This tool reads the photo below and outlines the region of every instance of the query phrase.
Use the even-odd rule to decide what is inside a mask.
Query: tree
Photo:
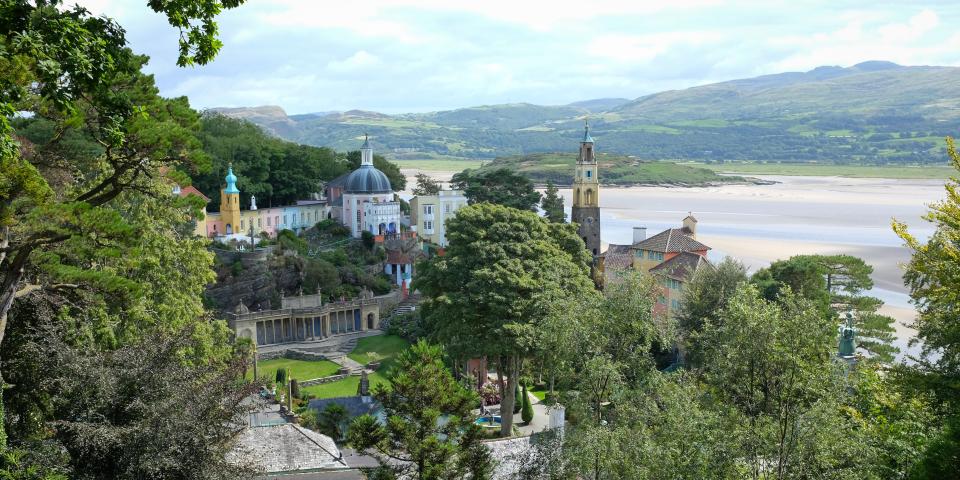
[[[515,389],[523,361],[539,348],[534,344],[536,324],[550,313],[548,306],[562,298],[575,298],[587,301],[596,294],[588,274],[589,257],[579,240],[564,240],[578,238],[573,226],[568,224],[549,224],[535,213],[492,204],[479,204],[463,208],[447,224],[448,247],[445,254],[418,264],[418,275],[413,286],[424,294],[423,318],[426,329],[460,359],[484,356],[498,364],[497,373],[508,378],[502,383],[502,434],[510,435],[512,427]]]
[[[740,262],[726,256],[715,268],[702,268],[697,271],[691,281],[684,285],[682,301],[676,315],[681,345],[686,351],[687,360],[695,365],[699,364],[699,352],[690,350],[696,336],[701,332],[706,323],[718,325],[721,320],[720,315],[730,298],[741,284],[746,283],[748,279],[745,267]]]
[[[924,218],[937,228],[925,244],[911,234],[903,222],[893,221],[893,229],[912,251],[911,259],[906,268],[904,279],[910,290],[911,297],[918,310],[918,315],[912,326],[917,332],[916,340],[921,342],[923,356],[914,359],[914,365],[897,369],[911,390],[919,392],[929,391],[934,393],[942,409],[941,422],[948,426],[926,453],[916,478],[935,478],[942,472],[956,471],[960,450],[960,356],[960,325],[957,321],[956,306],[960,300],[960,217],[960,178],[953,176],[945,185],[946,199],[932,205]],[[948,137],[946,141],[948,155],[953,167],[960,172],[960,156],[953,139]]]
[[[377,385],[374,395],[383,406],[387,424],[382,425],[371,415],[356,417],[349,428],[349,442],[356,449],[376,456],[380,462],[377,472],[382,476],[424,479],[490,478],[490,459],[485,447],[479,441],[479,428],[473,421],[471,411],[479,402],[477,395],[457,382],[443,362],[443,350],[422,340],[398,356],[394,367],[389,374],[390,388]]]
[[[286,368],[278,368],[275,374],[275,381],[278,387],[282,387],[286,385],[287,373]]]
[[[453,175],[451,182],[451,188],[463,191],[470,204],[489,202],[519,209],[534,211],[540,202],[541,194],[535,190],[531,181],[522,175],[503,168],[492,170],[482,170],[476,171],[468,169]]]
[[[784,288],[775,303],[763,298],[753,285],[743,284],[728,302],[720,325],[706,324],[701,338],[706,353],[704,367],[706,382],[734,409],[742,457],[752,478],[790,478],[804,474],[818,476],[827,471],[837,474],[842,472],[857,477],[871,458],[870,452],[856,450],[865,448],[863,442],[847,439],[835,441],[857,429],[837,413],[845,390],[842,374],[832,361],[836,337],[834,320],[823,316],[815,303]]]
[[[532,421],[534,414],[533,408],[529,398],[526,385],[524,385],[522,389],[522,403],[521,418],[524,423],[528,424]]]
[[[521,388],[518,382],[514,389],[514,397],[513,414],[517,414],[521,412],[523,404],[522,403]]]
[[[318,415],[317,424],[318,431],[330,437],[336,441],[341,441],[344,437],[344,426],[349,419],[349,415],[343,406],[335,403],[331,403]]]
[[[24,285],[25,274],[38,274],[35,263],[38,259],[53,260],[48,250],[70,243],[75,252],[88,251],[118,259],[135,248],[138,239],[117,211],[110,211],[111,204],[126,191],[143,189],[158,176],[160,166],[189,170],[203,167],[206,159],[192,133],[196,114],[188,109],[185,99],[165,100],[158,97],[151,78],[139,72],[145,60],[127,49],[123,29],[107,17],[93,17],[84,8],[61,9],[58,1],[34,2],[19,0],[7,2],[0,12],[4,74],[0,79],[0,205],[0,343],[5,337],[9,312],[15,299],[63,283],[51,277],[66,276],[121,286],[124,278],[105,269],[81,271],[58,261],[51,262],[59,275],[36,275],[39,282]],[[169,22],[181,32],[178,65],[205,64],[214,58],[220,47],[215,16],[224,9],[239,6],[243,0],[190,0],[182,2],[148,2],[152,9],[167,16]],[[18,111],[56,126],[48,142],[39,145],[15,134],[8,119]],[[80,136],[103,154],[62,157],[56,140]],[[4,382],[0,374],[0,393]]]
[[[438,195],[441,189],[441,183],[435,180],[423,173],[418,173],[416,176],[416,181],[417,183],[412,192],[414,196],[419,196]]]
[[[893,318],[876,313],[883,304],[878,298],[860,295],[874,284],[870,276],[874,269],[857,257],[846,255],[800,255],[775,262],[767,269],[761,269],[750,280],[759,287],[766,299],[774,300],[782,288],[787,287],[818,304],[826,316],[837,319],[847,312],[852,312],[859,339],[858,345],[880,361],[891,362],[899,349],[893,345],[895,331]]]
[[[541,208],[544,210],[546,218],[550,221],[556,223],[561,223],[565,221],[564,205],[563,198],[558,195],[558,190],[552,182],[547,182],[546,191],[541,201]]]

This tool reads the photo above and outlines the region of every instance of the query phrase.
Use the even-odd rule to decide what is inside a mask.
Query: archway
[[[590,206],[593,202],[593,194],[592,189],[587,189],[585,193],[585,203]]]
[[[226,230],[226,235],[228,235],[232,234],[232,228],[231,224],[226,224],[225,228]]]
[[[388,233],[393,234],[397,232],[396,222],[392,222],[388,224],[387,229]]]
[[[384,235],[387,231],[387,225],[384,223],[380,223],[378,226],[378,234],[380,235]]]
[[[573,198],[573,203],[576,204],[580,203],[580,190],[575,188]]]
[[[367,329],[374,329],[375,316],[374,313],[369,313],[367,316]]]

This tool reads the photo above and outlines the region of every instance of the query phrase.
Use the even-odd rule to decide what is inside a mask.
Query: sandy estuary
[[[712,247],[709,258],[720,261],[725,255],[737,258],[752,271],[767,265],[772,261],[800,254],[827,254],[842,253],[858,256],[874,267],[875,287],[871,293],[886,302],[883,312],[897,319],[901,350],[906,351],[911,331],[903,325],[911,321],[915,313],[902,280],[902,264],[909,260],[909,252],[891,229],[891,221],[895,218],[908,224],[912,233],[924,239],[933,232],[932,225],[922,220],[929,204],[944,198],[943,180],[906,180],[832,177],[761,176],[779,183],[771,185],[736,185],[696,188],[644,187],[603,187],[600,196],[603,243],[631,243],[633,226],[646,226],[649,236],[678,223],[691,211],[698,220],[698,239]],[[427,172],[437,178],[449,179],[451,172]],[[570,206],[570,189],[561,189],[566,205]]]

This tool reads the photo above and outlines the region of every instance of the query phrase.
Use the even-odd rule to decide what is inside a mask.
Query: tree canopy
[[[474,170],[468,169],[453,175],[451,183],[452,188],[463,191],[470,204],[474,204],[487,202],[506,206],[522,210],[535,210],[540,203],[541,195],[535,190],[531,181],[522,175],[507,169],[485,170]]]

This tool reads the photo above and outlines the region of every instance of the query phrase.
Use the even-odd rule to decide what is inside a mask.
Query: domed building
[[[373,165],[373,152],[368,138],[365,137],[361,150],[361,166],[346,176],[342,181],[342,195],[341,222],[349,228],[354,237],[360,237],[362,231],[367,231],[375,235],[389,236],[399,234],[401,213],[399,202],[395,201],[393,189],[387,176]]]

